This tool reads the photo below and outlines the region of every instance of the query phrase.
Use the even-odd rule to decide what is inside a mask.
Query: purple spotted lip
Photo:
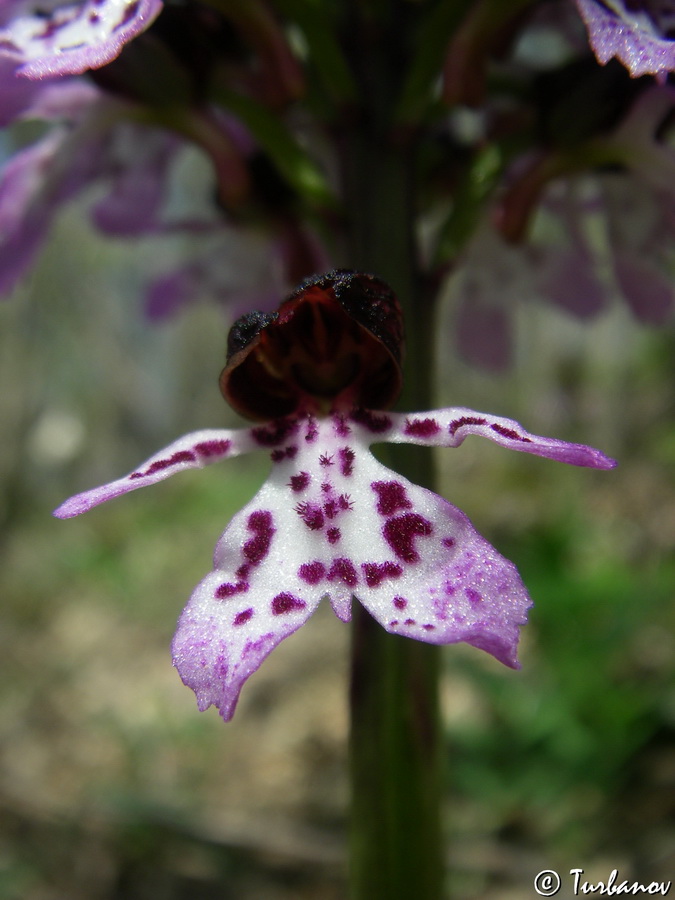
[[[349,621],[355,597],[387,631],[431,643],[448,644],[463,641],[488,652],[507,665],[516,668],[519,626],[524,624],[531,601],[515,567],[478,534],[464,513],[436,494],[415,485],[378,462],[369,451],[370,444],[382,441],[457,448],[470,434],[480,435],[511,449],[575,465],[609,470],[616,463],[594,448],[529,434],[515,421],[456,407],[408,415],[355,408],[351,412],[321,417],[305,412],[241,430],[203,431],[184,436],[122,479],[74,496],[54,512],[61,519],[77,515],[99,503],[181,472],[252,451],[269,452],[273,464],[270,476],[254,499],[233,518],[216,545],[213,570],[195,589],[181,617],[173,643],[174,662],[183,681],[194,690],[200,710],[215,704],[226,721],[233,716],[242,685],[280,641],[298,629],[325,597],[341,620]]]

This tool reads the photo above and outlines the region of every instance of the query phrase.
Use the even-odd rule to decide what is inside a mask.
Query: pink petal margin
[[[626,4],[620,0],[612,0],[610,8],[597,0],[575,0],[579,12],[587,27],[591,46],[599,62],[604,65],[615,56],[628,70],[631,76],[636,78],[648,74],[655,75],[661,81],[665,80],[667,73],[675,70],[675,42],[659,35],[655,27],[650,28],[647,20],[642,23],[637,20],[641,13],[639,7],[649,4],[632,4],[639,9],[630,12],[625,9]],[[650,16],[645,11],[642,15],[645,20]]]
[[[6,55],[15,58],[19,64],[18,73],[33,80],[72,74],[77,74],[106,65],[118,56],[126,43],[148,28],[163,9],[163,0],[84,0],[84,2],[57,6],[49,17],[37,20],[42,31],[26,41],[21,38],[11,19],[0,31],[0,46]],[[82,26],[70,47],[64,40],[64,46],[59,46],[59,32],[75,24]]]

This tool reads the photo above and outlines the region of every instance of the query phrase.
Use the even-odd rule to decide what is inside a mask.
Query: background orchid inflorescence
[[[5,296],[28,272],[63,204],[98,184],[104,191],[91,206],[92,225],[104,234],[120,237],[199,236],[182,262],[153,277],[145,290],[145,309],[152,318],[164,318],[197,299],[217,300],[236,317],[250,307],[273,309],[283,291],[332,262],[349,261],[351,190],[346,136],[360,123],[415,157],[418,171],[410,210],[417,222],[416,265],[433,291],[455,274],[458,352],[485,369],[498,370],[510,365],[514,352],[513,315],[525,298],[552,303],[583,319],[597,316],[618,293],[639,320],[660,325],[672,311],[672,291],[667,278],[674,160],[667,133],[674,98],[666,79],[672,55],[669,4],[558,0],[506,4],[490,0],[478,2],[395,3],[387,10],[266,0],[171,4],[109,0],[42,5],[13,0],[5,4],[0,26],[0,123],[41,122],[41,137],[7,159],[0,179],[0,290]],[[212,168],[212,198],[186,217],[169,210],[178,162],[189,145],[199,146]],[[384,116],[378,122],[360,85],[366,75],[359,60],[388,43],[388,83],[378,100]],[[557,274],[574,271],[575,290],[561,291]],[[232,254],[249,254],[250,266],[220,266]]]

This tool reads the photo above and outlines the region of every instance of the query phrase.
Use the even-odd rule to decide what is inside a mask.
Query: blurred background
[[[229,325],[215,305],[194,305],[160,326],[146,322],[138,299],[149,268],[179,252],[170,242],[112,243],[96,238],[77,204],[60,219],[38,268],[0,311],[1,531],[0,734],[0,900],[331,900],[345,895],[347,684],[349,631],[326,606],[274,652],[244,689],[234,722],[224,726],[214,709],[202,714],[172,668],[169,647],[175,622],[193,587],[210,568],[213,545],[234,512],[253,495],[266,476],[266,458],[243,458],[181,476],[68,521],[53,520],[51,510],[69,495],[121,475],[184,432],[237,424],[216,389]],[[468,406],[516,418],[531,431],[598,446],[621,462],[613,473],[568,468],[473,439],[438,456],[442,492],[519,568],[536,604],[522,638],[522,670],[514,673],[471,647],[447,647],[442,692],[445,732],[447,851],[453,896],[467,900],[513,900],[533,895],[532,880],[541,869],[583,868],[587,880],[605,880],[613,867],[644,881],[667,880],[675,870],[675,377],[673,331],[650,331],[635,324],[620,304],[589,324],[524,300],[516,312],[517,359],[512,371],[495,378],[456,360],[447,337],[454,307],[449,295],[439,333],[439,404]]]

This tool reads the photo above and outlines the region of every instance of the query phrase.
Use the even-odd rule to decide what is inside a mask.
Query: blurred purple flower
[[[79,76],[37,83],[17,76],[12,62],[0,57],[0,125],[30,119],[48,123],[49,129],[43,137],[14,154],[0,172],[0,296],[8,294],[32,266],[62,206],[94,185],[106,191],[92,204],[91,220],[100,233],[125,238],[141,236],[168,237],[182,234],[193,250],[172,272],[158,273],[149,283],[146,304],[150,317],[162,318],[203,294],[233,307],[235,317],[249,304],[268,309],[291,282],[326,264],[325,254],[306,228],[288,219],[235,228],[205,195],[200,214],[188,217],[168,213],[173,168],[187,144],[183,136],[156,125],[140,106],[107,93]],[[231,117],[204,109],[188,110],[181,114],[180,129],[202,146],[214,167],[208,194],[212,195],[214,178],[222,202],[236,203],[248,189],[247,156],[255,146],[243,127]]]
[[[595,146],[611,160],[616,160],[625,171],[599,172],[582,187],[573,177],[551,185],[545,205],[560,217],[563,244],[557,264],[552,258],[557,251],[550,249],[548,271],[539,281],[550,298],[583,317],[593,315],[605,305],[606,298],[616,293],[623,297],[637,320],[654,325],[663,324],[671,313],[675,299],[675,285],[672,275],[672,249],[675,244],[675,153],[662,129],[675,108],[675,90],[669,86],[654,85],[640,94],[618,127],[606,136],[597,139]],[[597,235],[599,224],[605,237],[605,257],[610,264],[608,277],[599,274],[603,266],[589,234],[589,221],[594,221]],[[556,271],[565,276],[571,299],[565,304]]]
[[[637,321],[650,325],[662,325],[669,319],[675,306],[675,280],[672,275],[675,256],[675,155],[668,129],[675,106],[675,89],[668,85],[652,85],[640,92],[618,125],[606,133],[593,136],[567,157],[566,150],[531,153],[516,160],[510,182],[491,214],[495,228],[481,226],[466,249],[463,263],[456,278],[458,350],[468,361],[484,369],[498,371],[508,367],[511,359],[512,319],[516,306],[524,299],[544,300],[580,319],[591,319],[609,306],[613,298],[623,299]],[[588,165],[578,165],[587,155]]]
[[[94,219],[101,229],[118,234],[132,235],[155,229],[158,224],[170,162],[180,142],[168,132],[147,128],[124,119],[125,105],[104,95],[93,85],[78,79],[66,79],[62,81],[41,83],[21,106],[14,104],[14,119],[37,119],[53,125],[44,137],[16,153],[5,165],[0,176],[0,294],[8,293],[29,268],[47,236],[55,215],[63,205],[94,183],[109,183],[111,192],[94,206]],[[9,78],[10,87],[16,84],[16,79]]]

